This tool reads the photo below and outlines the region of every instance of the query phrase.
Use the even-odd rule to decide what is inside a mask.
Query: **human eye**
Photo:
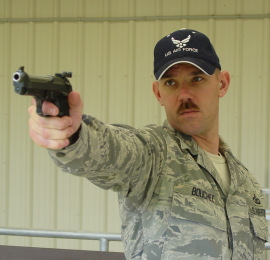
[[[193,76],[192,81],[197,82],[199,82],[203,80],[203,77],[199,76],[195,76],[197,77],[194,77]]]
[[[165,80],[165,85],[168,86],[172,86],[176,85],[176,82],[173,80],[167,80],[166,82]]]

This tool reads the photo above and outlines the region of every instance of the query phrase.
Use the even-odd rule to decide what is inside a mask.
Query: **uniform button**
[[[64,157],[65,155],[65,153],[61,152],[57,152],[56,155],[58,157]]]

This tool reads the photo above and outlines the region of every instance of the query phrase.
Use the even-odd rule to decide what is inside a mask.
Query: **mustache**
[[[199,110],[199,107],[193,102],[189,100],[186,102],[181,103],[177,111],[177,114],[181,114],[184,111],[189,109],[190,110]]]

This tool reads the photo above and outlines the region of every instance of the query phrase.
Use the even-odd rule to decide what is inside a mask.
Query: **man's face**
[[[186,134],[193,136],[201,136],[218,132],[219,98],[225,95],[228,88],[228,83],[226,88],[223,87],[224,79],[223,74],[217,70],[213,75],[209,76],[205,74],[198,68],[190,64],[184,63],[175,65],[166,71],[161,79],[153,84],[153,90],[159,102],[165,109],[168,121],[174,128]]]

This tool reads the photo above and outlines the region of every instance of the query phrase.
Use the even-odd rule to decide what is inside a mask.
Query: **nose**
[[[189,88],[187,87],[189,86],[183,85],[179,88],[178,99],[181,102],[179,103],[184,103],[188,101],[193,101],[193,98],[192,93],[191,93]]]

